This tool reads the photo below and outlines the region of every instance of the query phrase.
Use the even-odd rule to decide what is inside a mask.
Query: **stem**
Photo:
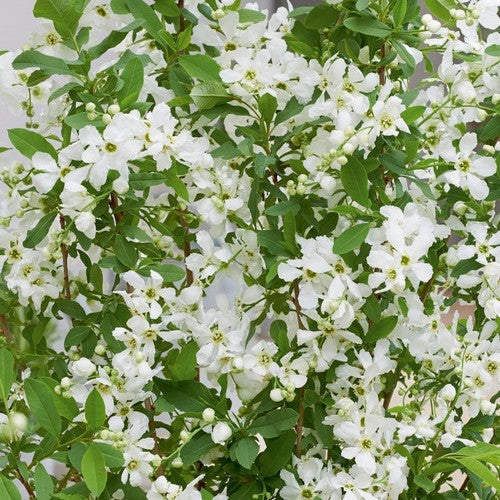
[[[380,85],[384,85],[386,81],[386,76],[385,67],[383,66],[378,69],[379,81]],[[386,54],[386,47],[383,43],[380,49],[380,59],[383,60]]]
[[[61,250],[63,263],[64,283],[64,295],[67,300],[71,300],[71,292],[69,276],[68,253],[68,248],[66,243],[62,242],[60,246]],[[63,233],[66,228],[65,217],[61,213],[59,216],[60,226],[63,231]]]
[[[184,227],[185,231],[183,247],[184,261],[185,263],[187,258],[191,254],[191,250],[190,243],[188,239],[189,233],[189,227],[185,220],[184,215],[180,215],[180,224]],[[194,280],[193,276],[193,272],[186,267],[186,273],[185,286],[191,286]]]
[[[305,328],[301,318],[301,308],[298,300],[299,290],[298,281],[296,280],[293,284],[293,291],[294,293],[292,299],[294,305],[297,318],[297,320],[299,328],[303,329]]]
[[[185,30],[185,20],[183,15],[181,11],[179,19],[179,28],[181,32]],[[184,0],[178,0],[178,1],[177,5],[180,11],[184,8]]]
[[[29,494],[29,498],[32,499],[36,498],[35,494],[29,483],[24,479],[22,475],[18,469],[15,469],[15,474],[18,480],[21,482],[28,493]]]

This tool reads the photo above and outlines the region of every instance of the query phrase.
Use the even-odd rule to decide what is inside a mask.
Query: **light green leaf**
[[[57,159],[57,153],[55,149],[44,137],[37,133],[29,130],[18,128],[8,130],[9,138],[14,147],[23,155],[31,159],[35,153],[40,152],[48,153],[50,155],[55,159]]]
[[[102,426],[106,418],[105,407],[104,402],[99,392],[94,388],[87,397],[85,404],[85,417],[88,424],[93,431],[99,430]]]
[[[320,3],[307,13],[304,22],[306,28],[314,30],[322,29],[326,28],[335,24],[339,17],[340,13],[333,5],[329,5],[324,3]]]
[[[259,446],[255,439],[247,437],[239,440],[234,446],[234,452],[237,460],[244,468],[249,469],[251,468],[259,452]]]
[[[268,93],[267,93],[258,98],[258,108],[265,123],[269,126],[271,123],[278,106],[277,98]]]
[[[162,277],[164,281],[168,283],[172,283],[180,280],[184,278],[185,274],[185,270],[173,264],[161,264],[159,265],[148,266],[147,270],[152,270],[158,272]]]
[[[387,25],[375,19],[363,17],[350,17],[344,20],[344,24],[349,30],[367,35],[372,36],[379,38],[387,38],[391,33],[391,28]]]
[[[393,18],[395,26],[401,26],[405,17],[405,16],[407,9],[407,0],[399,0],[395,2],[393,12]]]
[[[423,475],[415,475],[414,480],[415,484],[426,491],[427,493],[431,493],[435,488],[436,487],[435,483],[428,478]]]
[[[439,18],[445,21],[449,21],[451,17],[450,12],[450,8],[444,5],[444,1],[443,3],[438,0],[425,0],[425,4],[430,11],[434,16]]]
[[[27,236],[23,243],[24,248],[33,248],[44,239],[47,235],[57,215],[56,213],[51,213],[53,214],[48,214],[41,218],[36,226],[32,229],[27,232]]]
[[[184,345],[178,354],[174,362],[170,368],[173,380],[191,380],[197,375],[196,368],[197,364],[196,355],[199,349],[198,344],[193,341]]]
[[[494,44],[487,47],[486,46],[485,53],[487,54],[494,57],[500,57],[500,44]]]
[[[161,45],[166,48],[168,47],[168,43],[166,41],[161,35],[165,30],[163,24],[158,17],[153,9],[142,0],[126,0],[126,6],[135,19],[140,19],[144,20],[144,29]]]
[[[349,252],[359,247],[365,240],[370,228],[370,223],[363,223],[347,229],[339,236],[334,241],[333,250],[338,256]]]
[[[201,81],[202,82],[221,81],[219,73],[220,73],[221,69],[218,63],[212,58],[203,54],[192,54],[184,55],[179,58],[179,62],[182,67],[187,73],[191,77]]]
[[[93,446],[97,447],[103,456],[105,461],[106,466],[110,468],[118,468],[123,467],[124,462],[123,453],[110,445],[106,443],[94,442]]]
[[[21,500],[22,498],[20,493],[18,489],[14,483],[9,479],[1,474],[0,475],[0,498],[3,500]]]
[[[222,84],[218,82],[212,81],[210,82],[205,82],[195,85],[192,89],[190,95],[196,105],[200,110],[209,109],[219,104],[229,101],[231,98]]]
[[[341,167],[340,177],[343,185],[346,192],[353,200],[366,207],[370,207],[371,203],[368,196],[368,179],[366,171],[361,162],[354,157],[350,157],[348,162]]]
[[[56,302],[57,308],[65,314],[73,318],[81,320],[85,319],[87,315],[85,311],[81,305],[77,302],[63,299],[58,299]]]
[[[29,407],[37,422],[50,433],[56,437],[59,437],[61,432],[61,420],[54,402],[51,390],[42,382],[33,378],[29,378],[24,383],[24,385]]]
[[[279,436],[284,431],[293,428],[298,418],[298,413],[294,410],[290,408],[284,408],[280,409],[274,410],[254,420],[247,430],[254,434],[260,433],[264,438],[273,438]]]
[[[365,337],[365,341],[368,343],[373,343],[380,339],[382,339],[386,337],[393,331],[397,324],[398,318],[397,316],[389,316],[383,318],[369,329]]]
[[[0,348],[0,398],[2,402],[6,402],[9,396],[11,387],[14,382],[14,359],[10,351],[5,348]]]
[[[35,486],[36,496],[37,500],[50,500],[54,491],[54,484],[51,476],[47,472],[44,466],[40,462],[36,467],[34,473]]]
[[[99,496],[104,490],[107,480],[107,474],[104,457],[99,449],[95,446],[91,444],[83,456],[81,464],[83,478],[88,488],[94,495]]]
[[[482,480],[489,485],[493,486],[496,490],[500,490],[500,481],[497,475],[493,472],[484,464],[478,460],[474,458],[464,457],[453,457],[453,459],[461,464],[470,471],[478,476]]]
[[[256,23],[261,22],[266,20],[266,16],[261,12],[257,10],[249,9],[239,9],[238,13],[239,15],[239,22],[244,24],[245,23]]]

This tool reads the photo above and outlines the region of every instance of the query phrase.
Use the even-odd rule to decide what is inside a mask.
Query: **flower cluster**
[[[497,162],[500,92],[499,3],[494,0],[429,0],[430,14],[420,15],[417,1],[324,1],[313,7],[280,7],[275,13],[235,0],[89,0],[36,0],[33,15],[45,19],[22,53],[0,52],[0,97],[26,124],[8,131],[11,147],[0,148],[0,482],[12,499],[24,489],[31,498],[116,498],[157,500],[338,499],[493,498],[499,489],[496,409],[500,380],[500,241],[495,203],[500,187]]]

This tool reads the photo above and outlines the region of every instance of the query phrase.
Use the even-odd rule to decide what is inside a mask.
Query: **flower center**
[[[113,153],[117,151],[117,146],[114,144],[109,142],[105,144],[105,150],[109,153]]]

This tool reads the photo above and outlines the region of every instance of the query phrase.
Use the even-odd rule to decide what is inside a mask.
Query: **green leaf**
[[[267,93],[258,98],[258,108],[265,123],[269,126],[271,123],[278,106],[276,98],[270,94]]]
[[[73,129],[80,130],[86,126],[90,125],[99,128],[104,128],[105,124],[100,117],[90,120],[87,112],[81,112],[68,115],[63,119],[64,123]]]
[[[206,408],[216,408],[220,402],[209,388],[199,382],[193,380],[175,381],[157,379],[156,383],[168,402],[174,405],[178,410],[189,412],[202,412]]]
[[[44,466],[40,462],[36,467],[34,473],[35,486],[36,496],[37,500],[50,500],[54,491],[54,484],[51,476],[47,472]]]
[[[363,223],[349,228],[334,240],[333,248],[333,252],[339,255],[347,253],[359,247],[365,240],[370,229],[370,223]]]
[[[406,48],[403,44],[396,40],[392,40],[392,44],[394,48],[398,54],[409,67],[412,73],[416,66],[416,62],[414,58],[411,54]]]
[[[93,431],[99,430],[102,426],[106,418],[105,407],[104,402],[99,392],[94,388],[87,397],[85,404],[85,417],[88,424]]]
[[[436,485],[433,481],[426,477],[422,475],[415,475],[414,478],[414,483],[418,486],[423,489],[428,493],[430,493],[435,489]]]
[[[76,31],[79,20],[83,12],[85,2],[82,0],[37,0],[33,11],[34,17],[48,19],[52,21],[57,31],[63,36],[67,37],[73,35]]]
[[[269,477],[274,475],[284,468],[291,460],[291,458],[296,439],[296,434],[294,430],[287,430],[280,437],[267,442],[267,448],[263,453],[259,455],[258,461],[258,465],[264,477]]]
[[[9,479],[1,474],[0,475],[0,498],[3,500],[21,500],[22,498],[20,493],[17,487],[14,482]]]
[[[185,465],[190,465],[194,463],[199,460],[202,456],[206,454],[217,445],[212,441],[210,434],[203,433],[194,436],[189,442],[185,444],[180,453],[180,457]]]
[[[179,16],[180,12],[179,8],[177,5],[175,0],[155,0],[154,8],[163,15],[167,17],[175,17]]]
[[[425,0],[425,4],[429,10],[434,16],[439,18],[445,21],[449,21],[451,17],[449,10],[451,10],[438,0]]]
[[[15,128],[8,131],[9,138],[14,147],[23,155],[31,159],[35,153],[40,152],[47,153],[55,159],[57,159],[57,153],[55,149],[44,137],[37,133],[25,129]]]
[[[219,104],[229,101],[231,98],[222,84],[218,82],[212,81],[210,82],[205,82],[195,85],[192,89],[190,95],[196,105],[200,110],[209,109]]]
[[[123,87],[117,92],[117,97],[119,102],[122,107],[126,107],[134,103],[137,99],[143,86],[144,80],[144,68],[141,60],[137,57],[132,57],[127,63],[120,77],[120,78],[124,83]]]
[[[72,75],[74,76],[78,74],[70,68],[64,60],[53,56],[49,56],[35,50],[29,50],[22,53],[14,59],[12,65],[14,69],[19,70],[30,68],[38,68],[42,70],[47,74],[52,75]]]
[[[426,109],[427,109],[426,106],[413,106],[405,109],[401,114],[401,116],[407,124],[410,124],[422,116]]]
[[[239,22],[243,24],[246,23],[256,23],[261,22],[266,20],[266,16],[261,12],[257,10],[247,9],[238,9],[239,18]]]
[[[158,272],[162,277],[165,282],[170,283],[177,282],[185,277],[185,270],[176,265],[172,264],[162,264],[158,265],[148,266],[147,270],[152,270]]]
[[[246,469],[251,469],[251,468],[257,457],[259,452],[259,446],[254,438],[245,437],[239,440],[234,446],[234,453],[238,462]]]
[[[14,373],[14,359],[10,351],[5,348],[0,348],[0,398],[3,403],[7,402],[10,392],[13,383],[15,378]]]
[[[218,63],[212,58],[203,54],[191,54],[189,55],[184,55],[179,58],[179,62],[181,66],[188,74],[191,77],[204,82],[216,81],[221,82],[220,73],[221,69]]]
[[[470,271],[479,269],[484,266],[475,260],[475,258],[471,258],[469,259],[463,260],[457,263],[457,264],[453,269],[451,273],[451,277],[457,278],[469,272]]]
[[[500,481],[497,475],[491,471],[488,467],[479,461],[474,458],[464,457],[453,457],[454,460],[458,462],[470,471],[478,476],[482,480],[489,485],[493,487],[497,490],[500,490]]]
[[[340,13],[334,6],[322,3],[317,5],[311,10],[307,14],[304,21],[305,28],[316,30],[326,28],[334,25],[337,21],[339,17]]]
[[[486,46],[485,53],[487,54],[494,57],[500,57],[500,44],[494,44],[487,47]]]
[[[279,436],[284,431],[293,428],[298,418],[298,413],[294,410],[290,408],[284,408],[280,409],[274,410],[254,420],[247,430],[254,434],[260,433],[264,438],[274,438]]]
[[[407,4],[407,0],[399,0],[395,2],[393,10],[393,18],[395,26],[401,26],[405,17],[407,10],[408,5]]]
[[[363,17],[351,17],[344,20],[344,24],[349,30],[367,35],[372,36],[379,38],[387,38],[391,33],[391,28],[387,25],[375,19]]]
[[[118,468],[123,467],[124,462],[123,453],[110,445],[106,443],[94,442],[93,446],[97,447],[103,456],[105,461],[106,466],[110,468]]]
[[[162,34],[165,30],[163,24],[158,17],[153,9],[142,0],[126,0],[126,5],[129,11],[136,20],[140,19],[144,21],[144,29],[161,45],[165,48],[169,46]]]
[[[51,213],[53,214],[48,214],[41,218],[35,227],[27,232],[27,236],[23,243],[24,248],[33,248],[41,242],[47,235],[57,215],[56,213]]]
[[[29,407],[37,422],[50,433],[55,437],[59,437],[61,432],[61,420],[53,399],[52,391],[48,388],[46,384],[33,378],[28,378],[24,383],[26,395]]]
[[[371,203],[368,196],[368,179],[366,171],[361,162],[354,157],[350,157],[348,162],[341,167],[340,177],[345,190],[347,193],[353,200],[366,207],[370,207]]]
[[[393,331],[397,324],[398,318],[397,316],[389,316],[383,318],[369,329],[365,337],[365,341],[368,343],[374,343],[378,340],[386,337]]]
[[[92,47],[87,50],[87,56],[89,60],[93,60],[98,58],[104,54],[110,49],[116,46],[124,40],[129,32],[142,26],[144,20],[135,20],[123,28],[116,30],[114,30],[98,44]]]
[[[177,356],[174,363],[170,368],[173,380],[192,380],[197,374],[196,368],[197,364],[196,355],[199,349],[198,344],[193,341],[184,345]]]
[[[115,239],[115,243],[114,248],[116,257],[122,264],[130,269],[135,268],[137,261],[138,257],[138,253],[133,244],[129,242],[121,235],[117,235]]]
[[[83,326],[75,326],[69,331],[65,338],[64,343],[65,348],[67,349],[72,346],[81,344],[92,332],[91,327]]]
[[[85,311],[81,305],[77,302],[63,299],[58,299],[56,302],[57,308],[65,314],[73,318],[81,320],[85,319],[87,315]]]
[[[295,215],[300,211],[300,205],[296,199],[292,199],[282,202],[278,203],[267,208],[265,211],[266,214],[272,216],[281,216],[286,214],[291,213]]]
[[[271,338],[273,339],[278,346],[279,350],[284,353],[289,351],[289,342],[287,334],[287,326],[285,321],[281,320],[275,320],[271,325],[269,330]]]
[[[91,444],[83,456],[81,466],[83,478],[88,488],[94,495],[99,496],[104,490],[107,480],[107,472],[105,466],[105,461],[103,455],[97,447]]]

